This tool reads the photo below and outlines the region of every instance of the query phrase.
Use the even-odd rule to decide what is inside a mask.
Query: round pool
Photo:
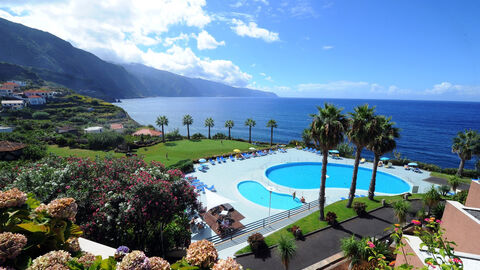
[[[270,193],[263,185],[255,181],[247,180],[248,181],[243,181],[238,184],[237,187],[242,196],[243,196],[250,201],[268,208],[269,207]],[[287,210],[303,205],[298,198],[293,199],[291,195],[274,192],[272,192],[271,201],[271,209],[278,209]]]
[[[268,168],[265,173],[266,177],[275,183],[292,188],[303,189],[319,189],[320,185],[322,163],[314,162],[298,162],[278,165]],[[353,170],[353,166],[341,164],[329,163],[327,166],[327,175],[329,176],[326,181],[326,188],[350,188]],[[410,191],[410,185],[402,179],[387,173],[377,171],[376,180],[376,192],[394,194],[402,193]],[[358,171],[357,180],[357,189],[364,190],[368,190],[370,183],[372,173],[371,169],[364,168],[360,167]]]

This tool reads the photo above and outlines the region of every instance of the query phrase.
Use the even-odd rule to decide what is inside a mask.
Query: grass
[[[317,211],[281,229],[265,237],[265,241],[268,246],[272,246],[278,243],[279,240],[282,236],[293,239],[294,238],[292,233],[287,231],[287,228],[290,228],[295,225],[301,228],[303,235],[328,226],[327,221],[319,221],[319,212]],[[340,222],[355,216],[357,215],[353,209],[354,208],[346,208],[346,199],[341,201],[338,201],[325,207],[325,215],[329,212],[335,212],[337,216],[337,221]],[[395,196],[376,196],[374,202],[365,197],[363,198],[355,198],[354,202],[363,202],[367,205],[366,211],[370,211],[380,207],[382,199],[385,199],[387,203],[392,203],[403,198],[399,195]],[[251,252],[250,246],[246,246],[235,253],[237,255]],[[410,199],[422,198],[422,194],[413,194]]]
[[[190,159],[194,160],[199,158],[232,153],[233,149],[238,149],[245,151],[252,147],[258,147],[248,143],[244,142],[229,140],[211,140],[205,139],[203,140],[185,140],[162,143],[153,146],[141,148],[137,150],[137,155],[142,156],[146,162],[155,161],[161,162],[167,166],[174,164],[181,160]],[[96,156],[105,157],[108,153],[116,157],[121,157],[126,155],[120,153],[116,153],[112,151],[107,152],[81,149],[71,149],[67,147],[60,147],[53,145],[49,145],[47,151],[60,156],[73,156],[95,158]],[[168,159],[166,158],[168,152]]]
[[[431,176],[441,178],[448,180],[449,178],[453,176],[448,174],[436,172],[431,172]],[[461,182],[469,184],[471,182],[471,178],[463,177],[460,178]]]

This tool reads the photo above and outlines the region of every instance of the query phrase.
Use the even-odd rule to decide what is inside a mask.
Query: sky
[[[280,96],[295,97],[406,99],[480,101],[480,3],[476,0],[411,0],[407,1],[355,0],[176,0],[0,0],[0,17],[51,33],[70,42],[75,46],[93,53],[105,60],[117,63],[135,62],[187,76],[208,79],[239,87],[246,87],[274,92]]]

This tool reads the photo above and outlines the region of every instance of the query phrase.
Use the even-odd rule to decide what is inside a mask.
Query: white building
[[[103,127],[97,126],[93,126],[95,127],[89,127],[84,129],[85,133],[102,133],[103,131]]]
[[[31,105],[42,105],[46,103],[46,101],[44,97],[38,96],[29,96],[28,99],[28,103]]]
[[[13,80],[7,81],[9,83],[14,83],[20,86],[21,87],[25,87],[27,84],[27,82],[23,81]]]
[[[13,127],[4,126],[0,126],[0,133],[9,133],[13,132]]]
[[[25,106],[25,101],[23,100],[2,100],[1,102],[2,108],[7,109],[15,109],[13,110],[23,109]]]
[[[28,97],[33,96],[38,96],[42,97],[46,99],[47,98],[52,98],[54,96],[54,92],[45,90],[30,90],[28,91],[24,91],[24,95]]]
[[[8,88],[0,87],[0,96],[11,96],[13,94],[13,90]]]

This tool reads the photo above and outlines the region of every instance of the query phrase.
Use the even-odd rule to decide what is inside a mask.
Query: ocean
[[[155,124],[156,116],[165,115],[169,118],[168,132],[178,127],[182,134],[186,135],[186,127],[182,125],[182,117],[186,114],[192,115],[194,121],[190,128],[190,134],[200,132],[206,136],[208,131],[204,124],[205,118],[212,117],[215,122],[215,127],[211,131],[212,135],[218,132],[228,134],[228,130],[224,126],[225,120],[233,120],[235,125],[232,131],[232,137],[248,139],[248,128],[243,124],[248,117],[256,120],[256,125],[252,130],[252,141],[270,141],[270,129],[266,127],[268,120],[273,119],[277,121],[278,127],[274,131],[274,142],[281,143],[286,143],[293,139],[301,140],[302,131],[308,126],[311,121],[310,115],[317,112],[316,106],[322,106],[325,102],[332,103],[343,108],[345,113],[350,112],[355,106],[367,103],[376,107],[376,113],[390,116],[401,130],[401,137],[398,141],[396,150],[409,159],[438,165],[444,168],[458,168],[459,160],[457,156],[451,152],[452,139],[460,131],[467,129],[480,130],[480,103],[470,102],[424,101],[384,100],[328,99],[292,98],[237,98],[215,97],[157,97],[153,98],[128,99],[116,104],[126,110],[132,118],[141,124]],[[466,168],[474,169],[474,159],[466,164]],[[366,150],[363,156],[372,157],[371,153]],[[392,157],[392,153],[385,155]]]

